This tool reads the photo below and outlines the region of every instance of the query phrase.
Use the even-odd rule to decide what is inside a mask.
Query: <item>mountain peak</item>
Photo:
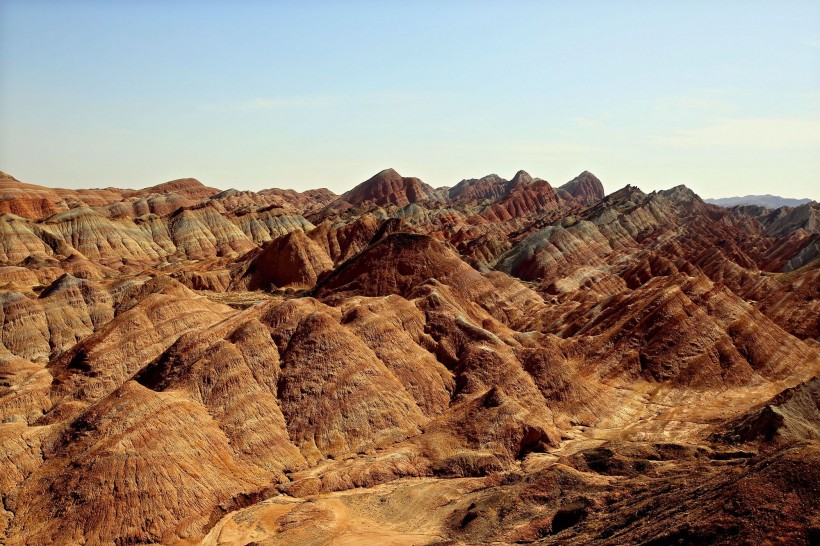
[[[628,184],[622,188],[604,197],[607,202],[622,201],[627,201],[638,202],[646,199],[646,195],[639,187]]]
[[[495,199],[502,196],[505,192],[508,181],[495,174],[490,174],[478,179],[467,179],[463,180],[453,187],[448,190],[448,196],[450,200],[461,199],[484,199],[491,198]]]
[[[668,198],[674,202],[681,203],[702,202],[699,196],[692,190],[684,185],[682,184],[669,189],[660,191],[659,194]]]
[[[570,197],[578,200],[585,204],[591,204],[603,198],[605,194],[603,186],[601,182],[595,175],[585,170],[572,180],[563,185],[558,188],[560,195],[564,198]]]
[[[519,170],[510,181],[511,185],[513,186],[521,184],[527,185],[533,182],[533,178],[530,174],[523,170]]]
[[[386,168],[381,171],[374,176],[375,177],[400,177],[400,175],[395,169],[391,168]]]
[[[160,193],[176,193],[191,198],[206,198],[218,193],[220,190],[206,186],[201,182],[194,178],[181,178],[139,190],[138,194],[145,195]]]
[[[340,200],[355,205],[370,201],[379,206],[387,206],[391,205],[402,206],[425,199],[434,193],[434,189],[415,177],[403,177],[391,167],[381,171],[369,179],[363,182],[341,196]]]

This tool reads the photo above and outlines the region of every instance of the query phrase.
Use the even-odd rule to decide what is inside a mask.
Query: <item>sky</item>
[[[326,187],[340,193],[388,166],[438,187],[493,173],[509,179],[521,168],[558,186],[586,169],[600,177],[609,193],[629,183],[648,191],[685,184],[705,198],[764,193],[820,200],[820,1],[588,1],[584,2],[378,1],[153,1],[0,0],[0,169],[25,182],[60,187],[143,187],[182,177],[194,177],[211,186],[242,189]]]

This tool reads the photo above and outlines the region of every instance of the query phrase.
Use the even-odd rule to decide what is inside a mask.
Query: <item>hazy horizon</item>
[[[809,2],[717,2],[692,5],[668,2],[512,3],[423,2],[281,3],[38,1],[4,0],[0,10],[0,169],[24,182],[55,187],[144,187],[187,176],[222,189],[328,188],[340,194],[388,166],[438,188],[493,173],[509,179],[520,168],[558,187],[587,169],[600,178],[609,193],[631,183],[648,192],[684,184],[705,198],[771,194],[820,201],[820,4]]]

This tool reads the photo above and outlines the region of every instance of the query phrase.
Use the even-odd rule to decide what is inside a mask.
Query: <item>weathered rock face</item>
[[[373,214],[364,214],[348,224],[333,224],[328,219],[319,224],[316,229],[309,232],[308,236],[325,250],[336,265],[354,256],[367,248],[379,227],[379,220]]]
[[[300,230],[296,230],[270,242],[240,270],[241,275],[233,286],[241,286],[251,290],[278,288],[309,288],[314,285],[320,275],[333,269],[333,262],[323,249]]]
[[[547,181],[539,179],[534,179],[524,171],[519,171],[508,184],[508,188],[504,196],[486,210],[483,214],[490,222],[507,221],[516,218],[525,218],[533,215],[560,208],[561,204],[559,197]]]
[[[154,194],[165,194],[174,193],[192,199],[201,199],[206,198],[218,193],[217,189],[205,186],[199,181],[193,178],[184,178],[171,181],[140,190],[137,193],[142,196]]]
[[[601,181],[587,171],[557,189],[521,170],[510,181],[491,175],[438,190],[388,169],[339,197],[326,190],[219,191],[187,178],[143,189],[60,190],[34,186],[0,173],[0,542],[4,544],[449,543],[625,544],[817,542],[820,458],[818,237],[815,204],[771,210],[750,206],[725,208],[709,205],[683,186],[648,194],[630,185],[605,197]]]
[[[762,405],[754,408],[740,418],[725,425],[724,430],[715,434],[716,439],[733,443],[741,443],[759,440],[767,442],[787,442],[791,440],[820,440],[820,386],[820,378],[816,377],[793,387],[785,390]]]
[[[358,205],[368,201],[380,206],[393,205],[402,206],[425,199],[434,193],[434,189],[415,178],[402,177],[394,169],[386,169],[342,195],[339,200],[353,205]]]
[[[815,263],[815,268],[806,271],[796,272],[783,279],[785,283],[770,292],[757,304],[759,309],[782,328],[798,338],[803,339],[811,339],[820,341],[820,267],[820,263]]]
[[[67,208],[58,194],[47,188],[23,183],[11,176],[0,171],[0,214],[8,213],[28,219],[34,219],[47,217]]]
[[[430,279],[436,279],[445,284],[451,279],[457,279],[457,288],[467,290],[473,282],[479,283],[483,281],[479,273],[462,262],[452,251],[448,251],[442,244],[429,236],[406,233],[396,233],[386,237],[344,264],[325,280],[317,292],[320,297],[329,293],[348,295],[383,296],[393,294],[408,296],[412,289]]]
[[[559,195],[563,198],[575,199],[585,205],[593,204],[604,198],[605,194],[603,186],[600,180],[588,171],[583,171],[579,176],[559,187],[558,191]]]
[[[820,203],[813,202],[794,207],[782,207],[774,210],[746,207],[746,212],[759,219],[766,227],[766,235],[784,235],[800,229],[810,233],[818,233],[820,229]]]
[[[91,403],[108,394],[158,356],[182,334],[200,329],[225,318],[230,312],[229,308],[196,296],[173,280],[167,285],[145,286],[146,292],[152,292],[139,299],[126,300],[117,307],[118,315],[48,364],[49,371],[54,378],[49,392],[55,407],[54,411],[43,418],[49,421],[64,418],[66,412],[72,412],[81,405]]]
[[[294,331],[282,360],[284,370],[279,385],[279,393],[284,413],[288,416],[289,434],[309,460],[361,451],[368,448],[387,446],[419,433],[418,428],[425,420],[417,405],[399,382],[369,348],[355,336],[347,335],[333,316],[313,312]],[[332,391],[325,387],[329,384],[336,386]]]
[[[255,468],[235,462],[229,441],[205,409],[182,393],[156,393],[129,380],[114,393],[88,408],[48,445],[44,463],[26,482],[16,499],[14,525],[25,531],[13,543],[47,542],[70,543],[90,535],[98,543],[116,541],[161,542],[198,534],[207,526],[210,513],[216,503],[245,491],[262,489],[266,477]],[[151,506],[149,516],[143,511],[146,505]],[[189,483],[181,489],[179,483]]]
[[[506,194],[510,183],[495,174],[491,174],[480,179],[474,179],[464,180],[448,190],[448,197],[452,200],[474,200],[497,199]]]
[[[268,241],[296,230],[307,231],[314,229],[313,225],[301,215],[284,213],[282,209],[266,207],[252,211],[241,211],[232,220],[255,244],[261,245]]]
[[[53,190],[20,182],[8,175],[0,174],[0,232],[4,235],[0,249],[0,259],[16,264],[30,255],[82,256],[99,264],[122,267],[124,260],[148,264],[185,259],[201,260],[216,257],[236,257],[276,237],[296,230],[309,231],[314,226],[301,215],[330,202],[336,196],[326,190],[317,190],[301,194],[290,190],[268,190],[261,192],[224,192],[205,186],[195,179],[180,179],[140,190]]]

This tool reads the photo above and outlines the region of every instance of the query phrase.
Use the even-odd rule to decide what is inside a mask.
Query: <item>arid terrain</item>
[[[244,191],[208,187],[191,178],[145,188],[69,190],[36,186],[0,172],[0,543],[8,545],[61,544],[459,545],[464,544],[819,544],[820,530],[820,205],[718,207],[682,186],[648,194],[631,185],[606,195],[601,181],[589,172],[555,185],[521,171],[506,179],[494,174],[438,189],[388,168],[339,196],[325,189]]]

